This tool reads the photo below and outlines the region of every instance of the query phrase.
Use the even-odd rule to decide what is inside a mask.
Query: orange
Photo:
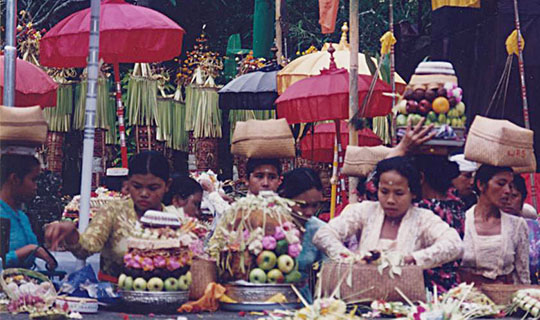
[[[437,97],[432,103],[432,109],[438,114],[443,114],[449,111],[450,105],[448,99],[444,97]]]

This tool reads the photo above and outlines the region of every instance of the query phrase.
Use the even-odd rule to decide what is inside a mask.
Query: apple
[[[418,102],[414,100],[408,100],[407,102],[406,109],[407,113],[411,114],[412,113],[416,113],[418,108]]]
[[[442,97],[440,96],[445,97],[447,96],[447,90],[443,87],[442,87],[438,89],[437,92],[437,96]]]
[[[456,104],[455,109],[457,110],[458,114],[458,116],[460,116],[464,115],[465,111],[465,104],[462,102],[460,102]]]
[[[414,91],[413,90],[409,88],[410,89],[406,89],[404,93],[404,99],[408,100],[413,99],[413,95]]]
[[[277,262],[278,268],[281,271],[285,274],[287,274],[293,270],[295,263],[294,259],[291,256],[287,255],[280,255]]]
[[[285,280],[287,283],[291,283],[300,281],[301,279],[301,274],[299,271],[295,270],[285,276]]]
[[[123,288],[125,281],[125,280],[127,277],[126,275],[122,273],[119,277],[118,279],[118,283],[117,284],[119,288]]]
[[[396,125],[399,126],[406,126],[407,124],[407,117],[403,114],[399,114],[396,118]]]
[[[278,269],[273,269],[268,272],[267,277],[268,283],[283,283],[285,279],[282,272]]]
[[[169,278],[167,278],[164,282],[164,287],[166,291],[177,291],[179,286],[179,283],[178,279],[171,277]]]
[[[192,283],[192,275],[190,271],[188,271],[185,275],[188,282],[188,286],[190,286]]]
[[[127,276],[124,281],[123,285],[123,289],[128,291],[133,289],[134,281],[132,277],[131,276]]]
[[[431,89],[433,90],[427,90],[425,94],[425,99],[431,102],[437,97],[437,90],[435,89]]]
[[[257,262],[258,267],[266,271],[273,269],[276,264],[276,262],[277,258],[275,253],[271,251],[266,250],[262,252],[261,252],[257,258],[256,262]]]
[[[162,291],[164,286],[164,283],[162,279],[157,277],[153,277],[148,281],[147,286],[148,291]]]
[[[457,98],[454,96],[450,97],[448,99],[450,106],[450,108],[452,108],[456,106],[457,104]]]
[[[141,277],[137,278],[133,281],[133,289],[136,291],[145,291],[147,287],[147,283],[145,279]]]
[[[275,249],[276,254],[279,255],[286,254],[288,251],[288,243],[286,239],[283,239],[278,241]]]
[[[427,115],[431,110],[432,109],[431,104],[427,99],[424,99],[420,101],[418,107],[418,111],[423,115]]]
[[[189,289],[189,284],[188,279],[186,275],[182,275],[179,279],[179,282],[178,286],[180,290],[185,291]]]
[[[260,268],[253,268],[249,275],[249,281],[253,283],[266,283],[267,277],[265,271]]]

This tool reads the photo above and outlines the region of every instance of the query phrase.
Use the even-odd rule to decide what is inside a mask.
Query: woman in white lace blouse
[[[511,168],[482,165],[475,174],[475,187],[479,195],[478,202],[466,212],[464,244],[464,253],[462,262],[461,281],[480,283],[503,283],[526,284],[530,283],[529,266],[529,253],[528,230],[526,221],[522,218],[506,214],[500,210],[504,205],[511,193],[511,184],[513,180],[513,173]]]
[[[342,243],[351,236],[356,234],[359,241],[359,251],[379,250],[394,251],[401,253],[404,257],[404,262],[408,264],[416,264],[426,269],[435,267],[460,258],[463,250],[461,240],[456,230],[450,227],[438,216],[429,210],[413,207],[412,202],[414,198],[421,198],[420,174],[406,157],[395,157],[381,161],[377,164],[375,182],[378,187],[378,201],[366,201],[350,205],[336,218],[332,220],[325,226],[321,227],[314,237],[313,243],[333,259],[352,254]]]

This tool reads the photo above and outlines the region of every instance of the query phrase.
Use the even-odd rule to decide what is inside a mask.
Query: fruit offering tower
[[[124,257],[124,273],[120,275],[118,283],[119,287],[124,290],[147,291],[187,291],[191,283],[191,273],[189,272],[193,256],[194,248],[200,246],[199,242],[201,241],[193,231],[192,224],[183,224],[174,213],[154,211],[147,211],[135,227],[135,236],[130,238],[127,243],[128,251]]]
[[[397,127],[406,126],[409,119],[414,124],[418,123],[422,117],[426,117],[426,125],[433,123],[436,127],[447,125],[453,128],[463,128],[466,122],[465,109],[465,105],[462,99],[463,93],[462,89],[458,86],[458,81],[451,63],[447,62],[431,62],[421,62],[417,67],[404,93],[403,98],[397,105],[397,109],[398,115],[396,119]]]
[[[290,207],[293,203],[272,193],[257,196],[250,195],[237,201],[219,222],[217,229],[209,243],[210,254],[217,260],[222,281],[227,282],[239,280],[247,280],[252,283],[262,284],[293,283],[301,280],[296,259],[302,250],[301,241],[301,234],[291,215]]]

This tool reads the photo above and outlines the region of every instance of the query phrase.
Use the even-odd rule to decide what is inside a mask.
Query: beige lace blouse
[[[477,234],[474,222],[474,215],[475,205],[466,212],[464,244],[464,253],[461,266],[466,271],[492,279],[505,275],[511,275],[515,284],[530,284],[528,228],[526,221],[522,218],[514,216],[501,212],[501,234],[498,236],[481,236]]]
[[[461,258],[463,250],[462,242],[456,230],[452,228],[439,217],[429,210],[415,207],[410,207],[401,222],[395,242],[395,250],[407,255],[411,255],[415,258],[417,265],[421,266],[426,269],[432,268]],[[339,257],[340,253],[349,251],[342,243],[351,236],[360,234],[359,251],[381,250],[380,234],[384,220],[384,212],[379,202],[366,201],[359,203],[353,204],[346,207],[340,216],[332,220],[325,226],[321,227],[314,237],[313,243],[333,259]]]

